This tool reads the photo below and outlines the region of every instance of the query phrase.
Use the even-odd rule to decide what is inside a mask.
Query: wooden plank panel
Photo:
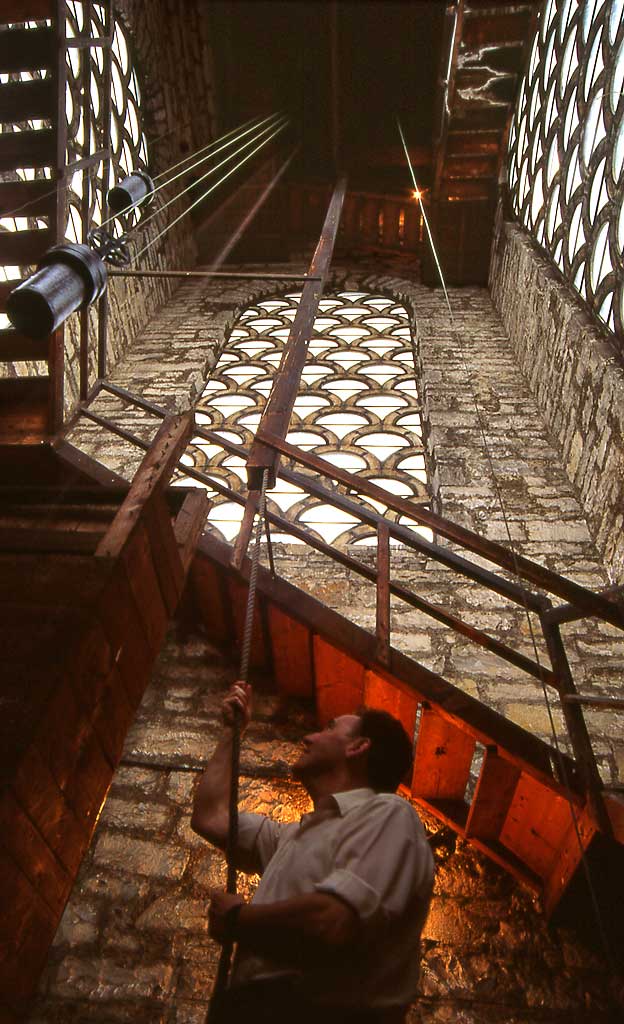
[[[15,231],[5,231],[0,234],[0,263],[15,266],[29,266],[37,263],[54,241],[53,232],[48,228],[41,228]],[[35,216],[29,208],[16,215],[19,216]]]
[[[161,494],[156,494],[145,504],[143,517],[151,550],[153,563],[159,583],[161,593],[169,616],[173,616],[178,605],[184,584],[184,575],[180,557],[175,540],[170,513]]]
[[[271,641],[274,675],[279,691],[289,696],[302,697],[312,696],[314,689],[311,636],[310,630],[304,625],[293,619],[275,606],[268,604],[269,630]]]
[[[76,874],[88,841],[88,831],[70,807],[37,749],[33,745],[20,761],[12,786],[16,798],[53,851],[72,877]]]
[[[0,171],[10,171],[19,168],[30,168],[53,167],[55,162],[56,146],[55,140],[56,134],[52,128],[0,134]]]
[[[210,640],[224,646],[231,647],[235,642],[234,623],[224,574],[213,564],[205,558],[195,558],[191,568],[191,585],[199,610],[200,616]]]
[[[0,333],[0,362],[47,361],[49,350],[49,341],[48,337],[41,339],[34,339],[22,334],[11,328],[1,328]],[[0,262],[4,262],[4,258],[0,254]]]
[[[555,866],[560,849],[572,823],[571,811],[567,800],[547,788],[526,774],[522,774],[500,836],[500,841],[511,850],[544,880],[549,877]]]
[[[315,635],[313,639],[314,665],[317,713],[320,723],[324,726],[332,719],[345,714],[353,714],[364,701],[365,669],[361,663],[327,642],[320,635]]]
[[[93,725],[105,753],[113,768],[117,766],[122,754],[126,735],[134,716],[134,709],[129,702],[120,670],[116,666],[111,672],[101,695],[93,720]]]
[[[227,581],[227,585],[234,622],[238,650],[242,649],[246,615],[248,588],[247,584],[229,574]],[[254,608],[249,667],[254,668],[264,667],[267,662],[267,653],[264,631],[260,612],[259,601],[257,596]]]
[[[483,840],[498,839],[506,818],[521,773],[518,767],[500,756],[495,747],[487,747],[466,825],[466,836],[476,836]]]
[[[415,753],[412,792],[415,797],[423,797],[429,800],[463,800],[475,745],[474,739],[466,733],[438,714],[432,708],[423,706]]]
[[[0,997],[9,1001],[11,1005],[25,1008],[25,1002],[33,993],[39,971],[42,965],[55,929],[57,919],[40,898],[25,875],[4,851],[0,849],[0,870],[3,880],[2,911],[0,915],[0,945],[4,953],[0,970]]]
[[[49,376],[33,378],[0,379],[0,444],[40,443],[48,437],[49,421],[48,405],[49,387]]]
[[[95,525],[89,529],[63,531],[59,526],[39,529],[33,527],[23,528],[0,525],[0,551],[13,552],[31,552],[40,551],[47,555],[57,553],[73,553],[86,554],[94,552],[105,531],[103,526],[98,529]]]
[[[588,808],[577,811],[576,828],[572,821],[557,852],[550,875],[545,881],[544,892],[544,909],[548,917],[557,905],[580,863],[583,852],[587,850],[597,830],[596,825]]]
[[[35,889],[54,914],[61,913],[72,883],[72,878],[53,853],[46,842],[27,816],[11,791],[7,789],[0,800],[0,842],[28,878]]]
[[[205,491],[201,488],[192,488],[184,499],[183,503],[176,517],[174,525],[174,533],[185,578],[188,572],[200,538],[204,528],[207,516],[212,504],[209,500]]]
[[[56,105],[56,94],[53,79],[4,83],[0,92],[0,121],[7,123],[18,123],[32,119],[50,119],[54,116]]]
[[[149,678],[155,655],[148,642],[143,621],[140,615],[123,567],[120,567],[113,575],[102,597],[98,610],[98,614],[112,647],[128,701],[133,710],[137,708],[141,700]]]
[[[162,597],[158,580],[154,567],[147,533],[144,526],[140,525],[134,532],[133,540],[128,544],[120,561],[131,589],[136,607],[141,619],[150,651],[154,654],[159,651],[168,623],[168,614]]]
[[[0,33],[0,73],[6,73],[47,69],[52,69],[55,61],[55,35],[53,27],[42,26],[35,28],[20,28]]]
[[[410,738],[414,736],[418,703],[417,697],[405,689],[393,684],[390,679],[371,670],[367,670],[365,677],[364,703],[368,707],[386,711],[399,720]]]

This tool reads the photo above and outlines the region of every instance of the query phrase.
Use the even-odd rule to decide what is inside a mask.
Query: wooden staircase
[[[548,915],[554,910],[600,827],[587,801],[575,762],[534,736],[395,649],[381,657],[376,637],[289,583],[260,566],[252,645],[252,666],[273,676],[278,694],[314,699],[321,725],[364,704],[388,710],[402,721],[409,734],[417,736],[412,779],[406,780],[402,791],[541,896]],[[232,564],[232,547],[205,533],[201,541],[190,576],[198,614],[213,644],[240,648],[247,596],[248,559],[237,570]],[[603,796],[612,832],[618,843],[624,843],[624,799],[613,794]],[[620,861],[624,865],[624,847],[619,847]]]
[[[167,488],[170,475],[189,438],[189,415],[165,422],[131,486],[64,445],[56,455],[48,448],[47,467],[34,485],[25,468],[16,466],[12,483],[0,487],[0,641],[2,648],[2,685],[0,691],[0,869],[4,875],[0,919],[0,1019],[11,1021],[25,1012],[122,751],[124,740],[183,590],[195,546],[208,512],[205,491]],[[39,452],[39,468],[46,466]]]

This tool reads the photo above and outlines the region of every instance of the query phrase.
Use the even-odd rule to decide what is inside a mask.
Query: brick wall
[[[607,331],[587,312],[546,256],[542,255],[523,229],[499,219],[491,272],[492,297],[523,373],[527,377],[543,418],[562,455],[562,463],[587,516],[589,528],[613,581],[624,582],[624,367],[612,344]]]

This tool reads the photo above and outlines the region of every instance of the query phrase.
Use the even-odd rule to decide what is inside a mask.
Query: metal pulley
[[[152,179],[148,173],[142,170],[136,170],[128,175],[108,192],[108,203],[112,215],[116,217],[126,213],[140,205],[149,206],[153,200],[155,187]]]
[[[14,289],[7,299],[7,314],[13,326],[21,333],[33,338],[41,338],[50,334],[65,321],[70,314],[79,309],[90,305],[104,293],[107,285],[107,272],[103,261],[88,246],[77,243],[64,243],[48,250],[39,263],[37,272]]]

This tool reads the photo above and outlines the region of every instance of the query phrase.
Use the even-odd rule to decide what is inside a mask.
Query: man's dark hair
[[[360,722],[359,734],[371,740],[367,763],[368,779],[370,787],[378,792],[395,792],[401,782],[406,776],[412,765],[412,743],[401,723],[388,712],[374,709],[363,708],[358,711]]]

